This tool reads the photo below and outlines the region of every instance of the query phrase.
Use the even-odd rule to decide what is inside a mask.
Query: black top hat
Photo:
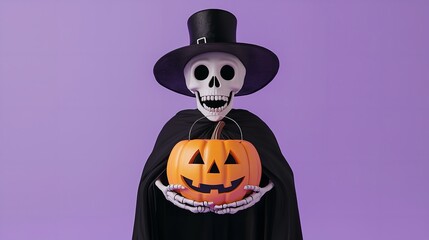
[[[194,13],[187,21],[190,39],[190,45],[171,51],[159,59],[154,67],[154,74],[157,81],[163,86],[175,92],[189,96],[194,96],[186,86],[184,75],[184,67],[191,58],[200,54],[208,52],[224,52],[232,54],[239,58],[246,68],[246,74],[243,87],[236,95],[237,96],[250,94],[259,90],[268,84],[276,76],[279,66],[279,61],[276,55],[269,50],[263,47],[251,44],[236,42],[236,32],[237,20],[233,14],[224,10],[214,9],[208,9]]]

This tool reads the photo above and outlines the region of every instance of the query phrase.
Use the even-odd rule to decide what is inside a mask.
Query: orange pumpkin
[[[197,201],[205,201],[212,202],[219,204],[229,203],[243,199],[249,191],[243,189],[245,185],[259,185],[262,170],[259,155],[256,149],[250,142],[243,140],[196,139],[194,140],[183,140],[176,144],[170,154],[167,165],[167,177],[170,184],[179,184],[185,186],[185,190],[179,190],[180,194],[189,199]]]

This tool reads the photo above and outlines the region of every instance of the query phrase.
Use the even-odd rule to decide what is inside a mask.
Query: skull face
[[[219,52],[210,52],[195,56],[187,63],[184,69],[184,74],[186,81],[187,88],[196,96],[197,106],[199,110],[211,121],[219,121],[231,110],[234,96],[243,86],[246,70],[242,62],[235,56],[227,53]]]

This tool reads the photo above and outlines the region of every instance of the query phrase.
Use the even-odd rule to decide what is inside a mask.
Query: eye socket
[[[234,68],[229,65],[224,65],[221,69],[220,73],[222,78],[225,80],[229,80],[233,79],[235,75],[235,71]]]
[[[208,77],[209,73],[209,69],[204,65],[200,65],[196,67],[194,71],[194,75],[197,80],[204,80]]]

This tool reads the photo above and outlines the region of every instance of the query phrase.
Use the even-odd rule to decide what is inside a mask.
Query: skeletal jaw
[[[229,112],[232,108],[232,106],[234,99],[234,92],[229,92],[229,96],[218,94],[210,94],[201,96],[201,94],[197,91],[195,92],[196,96],[197,108],[207,119],[214,122],[219,121],[225,117]]]
[[[231,98],[232,96],[232,92],[230,92],[229,96],[221,95],[209,95],[201,96],[199,92],[197,92],[199,102],[203,108],[209,112],[214,112],[218,113],[221,112],[227,108],[230,103]]]

